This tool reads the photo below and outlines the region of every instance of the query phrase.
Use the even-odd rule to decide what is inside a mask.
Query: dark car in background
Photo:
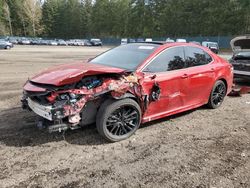
[[[30,43],[32,45],[39,45],[40,43],[40,41],[35,39],[33,40],[31,40]]]
[[[9,49],[13,47],[13,44],[10,42],[3,39],[0,39],[0,49]]]
[[[18,44],[18,37],[8,37],[8,41],[13,44]]]
[[[143,38],[140,38],[136,39],[136,42],[144,42],[144,39]]]
[[[245,79],[250,80],[250,36],[240,36],[233,39],[232,38],[231,44],[230,42],[232,48],[233,54],[232,58],[230,59],[230,63],[233,65],[234,69],[234,77],[237,78],[241,78]]]
[[[92,45],[93,46],[102,46],[102,42],[101,39],[91,39],[90,42]]]
[[[40,45],[41,43],[42,38],[34,38],[30,40],[30,44],[33,45]]]

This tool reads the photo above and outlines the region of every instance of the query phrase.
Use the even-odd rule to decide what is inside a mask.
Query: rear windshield
[[[120,46],[110,50],[93,59],[90,63],[99,64],[113,67],[122,68],[122,69],[134,71],[159,45],[153,44],[144,44],[140,43],[142,44],[129,44]]]

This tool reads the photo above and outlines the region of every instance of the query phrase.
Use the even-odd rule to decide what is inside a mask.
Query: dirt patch
[[[22,86],[28,77],[54,64],[70,62],[74,59],[86,59],[104,51],[108,48],[42,47],[23,47],[18,46],[8,51],[0,51],[0,84],[1,88],[0,97],[0,187],[125,187],[193,187],[197,188],[214,187],[240,187],[245,188],[250,187],[250,103],[250,94],[239,98],[231,98],[227,97],[222,107],[215,110],[210,110],[204,107],[143,125],[134,136],[122,142],[110,144],[103,140],[98,134],[94,125],[75,131],[69,131],[64,134],[51,134],[37,129],[35,125],[36,117],[33,113],[24,111],[20,107],[20,99],[22,91]]]

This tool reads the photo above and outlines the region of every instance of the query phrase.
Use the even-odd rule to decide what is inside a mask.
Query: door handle
[[[184,79],[188,78],[188,74],[185,74],[180,77],[183,79]]]

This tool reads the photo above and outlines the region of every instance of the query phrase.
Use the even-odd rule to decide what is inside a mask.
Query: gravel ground
[[[235,187],[250,188],[250,95],[245,95],[237,98],[227,97],[220,109],[210,110],[204,107],[142,125],[135,135],[125,141],[109,144],[98,135],[94,125],[73,131],[68,131],[64,134],[49,134],[36,128],[35,123],[36,116],[32,113],[24,111],[20,108],[20,100],[23,84],[28,77],[51,65],[82,59],[87,59],[108,49],[109,48],[59,47],[32,47],[18,46],[8,51],[0,50],[0,172],[0,187],[108,187],[190,187],[201,188],[205,187],[228,188]]]

